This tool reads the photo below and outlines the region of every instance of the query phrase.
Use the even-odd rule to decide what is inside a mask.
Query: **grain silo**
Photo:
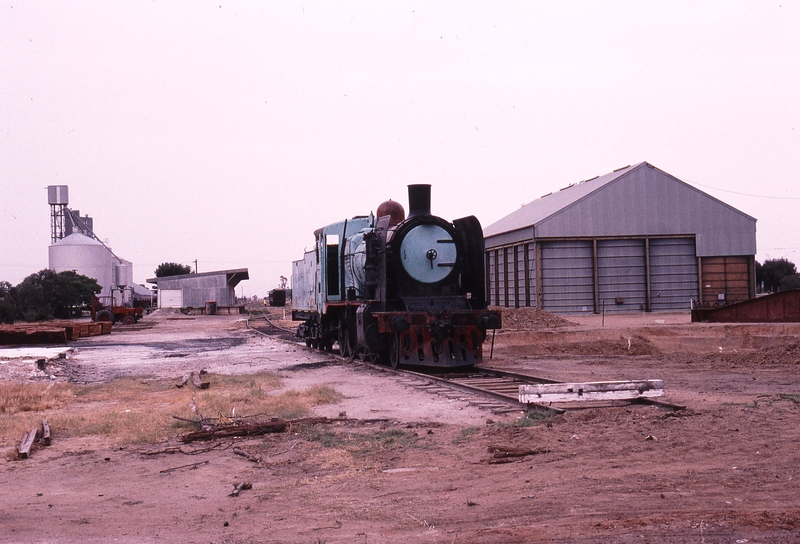
[[[81,218],[79,213],[68,208],[68,186],[49,186],[48,191],[48,201],[51,207],[51,225],[52,243],[49,247],[49,268],[56,272],[71,271],[95,279],[102,288],[101,297],[114,296],[114,304],[123,305],[130,302],[133,284],[132,263],[115,255],[108,246],[97,239],[92,230],[93,221],[87,216]]]
[[[120,292],[120,288],[128,287],[133,285],[131,263],[117,257],[102,243],[94,239],[79,233],[74,233],[49,246],[49,268],[57,272],[70,271],[95,279],[102,288],[100,296],[109,296],[113,294],[116,304],[128,303],[129,295],[126,291]]]

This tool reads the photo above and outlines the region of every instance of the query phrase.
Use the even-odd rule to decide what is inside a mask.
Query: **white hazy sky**
[[[783,257],[800,263],[800,2],[783,0],[439,2],[435,1],[269,2],[108,1],[32,2],[5,0],[0,7],[0,279],[14,283],[47,266],[50,225],[46,185],[69,185],[70,207],[94,218],[95,231],[121,257],[134,262],[134,280],[141,284],[165,260],[198,265],[201,271],[248,267],[251,279],[240,284],[236,294],[265,295],[313,243],[313,230],[327,224],[372,210],[389,197],[407,205],[407,183],[431,183],[433,213],[449,219],[475,214],[485,227],[545,193],[644,160],[757,218],[758,261]]]

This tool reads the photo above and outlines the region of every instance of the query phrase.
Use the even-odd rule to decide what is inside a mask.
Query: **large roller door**
[[[690,308],[690,300],[698,298],[698,273],[694,238],[672,238],[668,239],[650,239],[651,310],[655,311],[664,310],[686,310]]]
[[[598,266],[598,298],[600,309],[607,311],[620,311],[645,310],[647,298],[645,244],[643,239],[614,239],[610,240],[599,240],[597,244]]]
[[[593,246],[591,241],[561,241],[557,242],[543,242],[541,251],[542,287],[542,301],[543,309],[556,313],[592,312],[594,308],[593,267]]]
[[[183,291],[180,289],[159,289],[158,294],[158,304],[159,308],[183,308]]]

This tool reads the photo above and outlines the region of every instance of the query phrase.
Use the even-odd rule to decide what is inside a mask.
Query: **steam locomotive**
[[[292,269],[293,320],[301,321],[296,334],[309,346],[329,351],[337,341],[341,355],[391,363],[392,367],[403,365],[438,367],[470,366],[482,361],[482,345],[489,329],[501,328],[501,314],[487,309],[484,275],[484,241],[480,222],[472,216],[449,222],[430,213],[431,185],[408,185],[409,217],[399,203],[390,200],[381,204],[374,215],[358,216],[315,230],[315,248],[305,253],[302,260],[294,261]]]

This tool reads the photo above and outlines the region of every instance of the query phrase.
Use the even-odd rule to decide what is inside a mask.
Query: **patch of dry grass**
[[[188,385],[177,389],[175,380],[159,380],[143,378],[122,378],[104,384],[86,385],[57,384],[44,391],[45,387],[32,384],[0,384],[0,440],[7,445],[17,444],[25,432],[47,419],[51,428],[54,442],[60,438],[97,436],[115,446],[158,442],[196,427],[193,423],[174,419],[172,415],[193,420],[200,415],[207,418],[262,415],[271,417],[294,418],[307,416],[315,405],[338,402],[343,396],[328,386],[318,385],[303,391],[292,390],[276,392],[282,385],[280,377],[272,372],[243,376],[208,375],[203,378],[211,383],[209,389],[197,390]]]
[[[71,386],[62,383],[48,382],[46,383],[0,383],[0,414],[15,414],[21,412],[42,411],[60,407],[71,401],[74,396]]]

